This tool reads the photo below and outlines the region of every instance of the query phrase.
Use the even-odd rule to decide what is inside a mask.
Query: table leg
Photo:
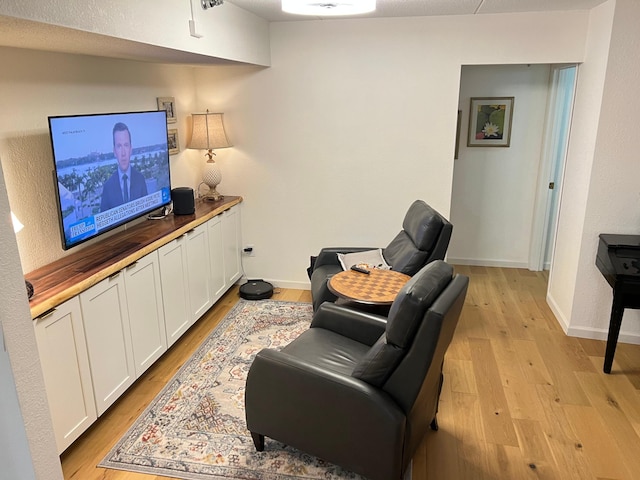
[[[621,302],[617,302],[614,297],[611,314],[608,336],[607,340],[603,372],[609,374],[611,371],[612,365],[616,348],[624,311],[624,307],[622,306]]]

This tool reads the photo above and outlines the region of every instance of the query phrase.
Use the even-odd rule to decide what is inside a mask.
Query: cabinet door
[[[122,275],[118,272],[80,294],[80,299],[92,377],[94,393],[98,416],[102,414],[135,380],[135,374],[129,320],[127,312],[125,287]]]
[[[226,281],[227,288],[233,285],[241,276],[241,257],[240,212],[238,204],[225,211],[222,215],[223,238],[224,244],[224,261]]]
[[[182,236],[158,248],[164,312],[166,337],[168,346],[172,345],[191,325],[191,319],[189,303],[188,280],[186,261],[186,238]]]
[[[78,297],[75,297],[56,307],[53,311],[35,319],[34,323],[35,333],[56,440],[58,453],[62,453],[70,444],[96,420],[97,416],[94,398],[80,305]]]
[[[125,278],[126,294],[136,378],[138,377],[167,350],[167,342],[164,321],[164,316],[157,250],[126,267],[124,272]]]
[[[224,247],[222,225],[222,216],[218,215],[207,222],[209,248],[210,266],[211,289],[213,296],[213,302],[217,301],[224,293],[227,287],[224,266]]]
[[[189,300],[191,308],[191,319],[192,323],[201,317],[213,304],[210,285],[209,250],[206,224],[202,224],[197,227],[186,234],[187,244],[187,271],[189,279]]]

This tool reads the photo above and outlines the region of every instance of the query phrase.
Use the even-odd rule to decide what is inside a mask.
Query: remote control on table
[[[351,270],[365,274],[370,274],[370,271],[364,268],[359,267],[356,265],[355,265],[351,267]]]

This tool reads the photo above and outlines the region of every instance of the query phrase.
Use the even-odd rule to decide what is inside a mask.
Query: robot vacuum
[[[253,280],[247,280],[247,283],[240,286],[239,291],[241,298],[248,300],[256,300],[267,299],[271,297],[273,293],[273,285],[270,283],[257,278]]]

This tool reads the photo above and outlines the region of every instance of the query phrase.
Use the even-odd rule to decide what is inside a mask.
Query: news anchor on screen
[[[129,130],[126,124],[119,122],[113,126],[113,151],[117,161],[118,167],[108,180],[104,183],[103,188],[101,202],[100,211],[103,212],[120,205],[144,196],[148,195],[146,183],[144,176],[130,165],[130,157],[132,152],[131,135]]]

